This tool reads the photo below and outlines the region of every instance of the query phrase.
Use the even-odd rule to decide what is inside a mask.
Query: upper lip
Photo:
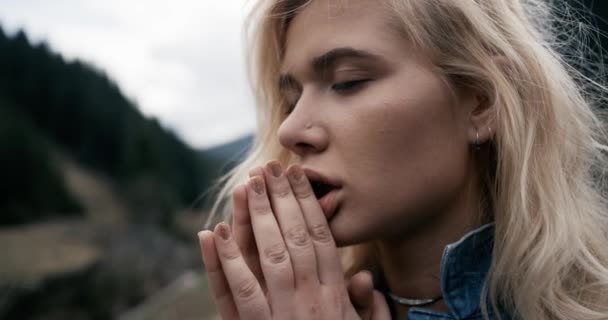
[[[341,188],[342,186],[342,182],[338,179],[330,177],[312,169],[308,168],[302,168],[305,174],[310,181],[311,182],[319,182],[330,185],[331,186],[335,188]]]

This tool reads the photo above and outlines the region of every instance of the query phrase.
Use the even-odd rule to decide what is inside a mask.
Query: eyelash
[[[331,89],[339,94],[346,94],[351,93],[356,90],[360,88],[359,87],[372,79],[361,79],[357,80],[346,81],[337,83],[331,85]],[[297,103],[297,99],[296,102],[292,104],[287,104],[286,108],[285,115],[289,115],[293,110]]]
[[[350,91],[353,91],[359,88],[359,86],[371,80],[372,79],[358,79],[360,80],[355,80],[342,82],[331,85],[331,89],[337,92],[342,93],[346,93]]]

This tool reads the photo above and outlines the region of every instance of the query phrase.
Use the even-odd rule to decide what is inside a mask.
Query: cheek
[[[375,96],[385,97],[382,101],[362,101],[362,105],[353,111],[356,116],[350,121],[357,124],[351,138],[346,141],[349,145],[348,149],[353,151],[352,158],[358,160],[352,163],[364,167],[362,172],[369,172],[376,176],[388,175],[393,176],[403,173],[436,170],[440,167],[449,166],[450,162],[444,163],[447,159],[460,160],[466,150],[466,131],[461,129],[455,116],[449,100],[440,95],[424,94],[414,95],[414,92],[407,92],[397,95],[386,92]]]
[[[452,152],[454,146],[466,141],[466,130],[462,130],[460,115],[446,86],[439,78],[425,69],[416,65],[411,65],[404,71],[400,70],[393,76],[386,79],[353,101],[355,119],[352,123],[357,123],[357,130],[364,133],[359,144],[363,159],[377,156],[383,158],[382,162],[393,159],[401,161],[406,160],[411,163],[425,163],[428,158],[435,158]]]
[[[344,160],[348,171],[346,177],[353,177],[349,208],[355,216],[343,227],[353,228],[352,233],[364,237],[386,232],[392,228],[400,228],[409,222],[420,219],[450,202],[463,188],[468,158],[468,148],[466,138],[450,110],[449,100],[434,97],[427,99],[386,95],[381,103],[369,104],[356,112],[357,131],[351,131],[352,139],[345,139],[349,145],[344,148],[351,151],[342,153],[349,158]],[[349,232],[345,229],[342,233],[346,236]]]
[[[401,195],[392,196],[399,190],[422,196],[427,195],[431,198],[437,189],[458,182],[462,179],[467,158],[467,146],[454,122],[445,109],[446,105],[429,104],[422,102],[397,100],[397,103],[386,103],[375,108],[376,112],[360,120],[364,125],[360,131],[365,133],[359,148],[354,148],[357,152],[356,157],[362,161],[357,161],[362,168],[356,168],[367,175],[366,179],[373,183],[373,190],[377,190],[379,194],[400,199]]]

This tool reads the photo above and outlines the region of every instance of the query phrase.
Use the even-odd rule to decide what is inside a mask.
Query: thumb
[[[390,311],[387,303],[383,294],[376,290],[373,290],[373,304],[371,308],[372,312],[371,319],[374,320],[380,320],[391,319]]]
[[[374,304],[374,295],[372,275],[369,271],[364,270],[355,274],[350,280],[347,287],[350,300],[361,319],[366,320],[371,320],[374,312],[373,308]]]

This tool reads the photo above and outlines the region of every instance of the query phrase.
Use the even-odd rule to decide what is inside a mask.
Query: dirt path
[[[171,284],[148,299],[142,304],[120,316],[118,320],[215,320],[219,320],[216,310],[209,292],[207,288],[207,281],[206,277],[198,272],[190,272],[185,273]]]
[[[64,156],[58,156],[66,184],[69,190],[78,200],[84,208],[87,216],[93,223],[110,224],[124,224],[128,215],[128,209],[108,179],[98,174],[84,168]]]
[[[102,255],[99,249],[81,236],[75,234],[74,230],[80,230],[84,232],[87,228],[86,223],[78,221],[52,222],[32,224],[22,226],[0,229],[0,242],[2,250],[2,258],[0,264],[0,283],[18,287],[34,288],[46,278],[84,269],[98,261]]]

